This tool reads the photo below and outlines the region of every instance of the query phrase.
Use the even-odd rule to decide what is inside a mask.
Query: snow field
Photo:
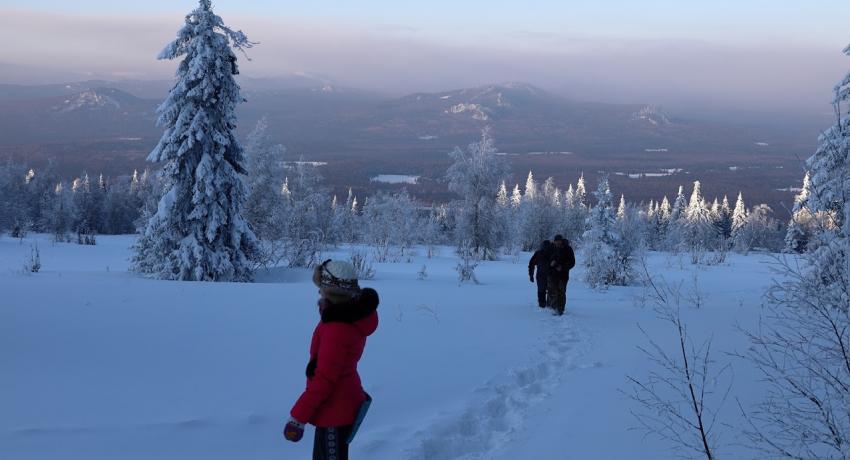
[[[0,445],[0,458],[21,459],[161,459],[310,458],[312,429],[300,444],[286,443],[279,434],[291,406],[303,388],[309,338],[316,321],[316,292],[307,270],[276,269],[259,274],[254,284],[185,283],[147,280],[126,272],[133,237],[99,237],[97,247],[50,243],[48,236],[36,235],[23,241],[0,237]],[[625,376],[643,377],[650,363],[635,347],[646,344],[638,323],[660,344],[672,343],[674,332],[648,309],[634,306],[643,288],[613,288],[606,292],[591,291],[583,284],[581,266],[571,275],[566,316],[557,318],[537,308],[534,287],[527,279],[525,254],[517,261],[484,262],[476,269],[481,285],[458,285],[452,249],[446,248],[434,259],[416,256],[411,263],[375,264],[377,278],[360,283],[379,290],[381,325],[369,342],[359,368],[366,388],[376,400],[352,450],[352,458],[382,459],[673,458],[666,444],[635,431]],[[763,255],[732,256],[726,266],[693,268],[684,258],[654,253],[648,258],[651,272],[702,294],[703,307],[682,309],[695,342],[714,336],[718,362],[733,362],[733,395],[753,402],[761,390],[750,368],[721,354],[747,346],[735,328],[756,325],[762,293],[773,277]],[[21,267],[37,241],[43,268],[39,274],[22,274]],[[733,430],[725,430],[722,453],[734,458],[744,457]],[[723,420],[735,427],[737,408],[727,400]],[[427,280],[416,279],[422,265],[427,265]],[[347,258],[347,247],[327,256]]]

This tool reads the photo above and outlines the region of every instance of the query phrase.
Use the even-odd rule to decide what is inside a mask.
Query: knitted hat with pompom
[[[350,263],[345,261],[337,261],[329,259],[314,269],[313,278],[313,282],[320,290],[322,297],[335,304],[346,303],[358,295],[360,292],[356,268]]]

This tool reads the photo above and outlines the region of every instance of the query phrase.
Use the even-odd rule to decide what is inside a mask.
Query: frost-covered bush
[[[373,279],[375,275],[375,270],[372,263],[367,254],[363,251],[355,249],[350,253],[350,261],[354,267],[358,275],[358,279],[369,280]]]
[[[37,244],[31,246],[30,256],[28,260],[25,265],[25,269],[30,273],[37,273],[40,271],[41,267],[40,253]]]
[[[464,243],[458,250],[459,261],[456,266],[456,270],[458,274],[458,279],[459,283],[470,283],[479,284],[475,271],[478,264],[477,259],[476,250],[471,243]]]
[[[379,262],[400,261],[407,255],[420,233],[421,229],[417,212],[418,207],[416,203],[404,189],[400,193],[390,194],[380,192],[368,200],[363,209],[362,221],[364,226],[363,239],[375,248],[376,258]]]

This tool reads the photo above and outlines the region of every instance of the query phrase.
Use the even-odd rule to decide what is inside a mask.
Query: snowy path
[[[540,317],[541,328],[547,331],[537,348],[530,363],[510,370],[489,380],[470,395],[469,402],[460,412],[437,415],[424,423],[424,429],[418,432],[406,444],[414,446],[403,456],[412,460],[428,460],[451,459],[466,460],[492,458],[493,453],[516,440],[516,436],[526,429],[525,423],[529,409],[546,401],[558,387],[564,372],[573,367],[587,342],[569,317],[553,317],[549,312],[531,306]]]

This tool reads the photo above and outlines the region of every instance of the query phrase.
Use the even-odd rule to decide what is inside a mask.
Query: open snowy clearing
[[[147,280],[126,272],[133,236],[99,237],[97,247],[50,243],[48,236],[35,235],[23,241],[0,237],[0,459],[226,459],[310,459],[312,438],[291,445],[279,433],[302,387],[310,335],[317,320],[316,290],[306,269],[276,269],[259,274],[254,284],[181,283]],[[573,271],[566,316],[558,318],[538,309],[526,269],[527,253],[516,261],[483,262],[476,271],[480,285],[458,285],[453,251],[445,247],[437,258],[414,257],[412,263],[376,264],[377,278],[360,283],[379,290],[381,325],[369,342],[360,367],[364,385],[376,400],[352,450],[353,459],[499,459],[546,458],[569,459],[654,459],[675,457],[667,444],[632,429],[636,424],[629,411],[640,409],[622,393],[630,388],[625,376],[644,377],[652,364],[636,347],[647,343],[638,325],[661,345],[674,350],[676,334],[647,307],[635,306],[644,288],[632,287],[595,292],[583,285],[581,265]],[[773,277],[768,255],[731,256],[728,263],[714,267],[693,267],[685,256],[650,254],[648,267],[655,280],[666,279],[699,298],[702,308],[686,308],[682,312],[696,343],[713,336],[716,361],[733,365],[732,395],[747,404],[759,400],[758,377],[748,365],[724,353],[745,350],[747,343],[736,327],[753,328],[759,319],[761,296]],[[728,400],[721,414],[719,453],[725,458],[751,458],[739,435],[740,418],[734,400]],[[27,275],[21,270],[35,242],[41,251],[42,271]],[[328,255],[348,258],[346,248]],[[426,264],[427,280],[416,277]]]

